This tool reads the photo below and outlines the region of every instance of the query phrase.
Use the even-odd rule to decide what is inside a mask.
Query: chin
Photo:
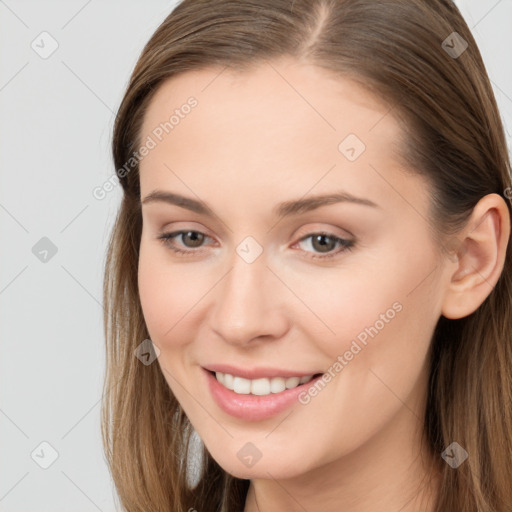
[[[299,465],[294,461],[292,456],[288,457],[281,457],[277,459],[273,456],[266,458],[263,456],[251,467],[245,467],[243,463],[235,455],[235,458],[229,457],[214,458],[224,471],[237,478],[244,479],[285,479],[297,477],[309,470],[307,468]]]

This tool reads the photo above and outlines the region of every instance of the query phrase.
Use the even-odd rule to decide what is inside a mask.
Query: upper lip
[[[276,377],[300,377],[314,375],[323,372],[317,372],[313,371],[309,372],[305,372],[297,370],[290,370],[267,367],[242,368],[227,364],[210,364],[202,367],[209,371],[225,373],[252,380],[260,378],[268,378],[270,379]]]

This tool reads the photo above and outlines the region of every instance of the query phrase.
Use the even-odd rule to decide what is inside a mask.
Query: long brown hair
[[[156,364],[142,365],[133,352],[148,336],[138,295],[137,268],[142,225],[138,165],[132,158],[141,144],[140,133],[144,112],[161,82],[189,70],[215,66],[243,70],[267,59],[288,56],[317,65],[341,77],[351,78],[391,106],[391,114],[403,124],[407,138],[399,156],[411,171],[427,177],[432,186],[430,220],[441,240],[448,240],[467,220],[477,202],[486,194],[495,193],[506,196],[511,187],[510,162],[502,123],[490,82],[474,38],[456,6],[448,0],[184,0],[169,14],[146,45],[134,69],[116,119],[113,138],[113,158],[124,194],[109,244],[105,270],[104,295],[107,362],[102,410],[102,432],[106,455],[120,501],[126,511],[131,512],[239,511],[243,509],[249,482],[227,474],[204,449],[201,476],[195,489],[188,487],[186,473],[192,427]],[[443,463],[435,512],[508,512],[512,511],[512,256],[509,242],[503,272],[489,296],[473,314],[459,320],[439,319],[431,346],[430,376],[424,432],[433,453],[439,454],[455,440],[469,453],[469,458],[455,470]],[[448,48],[455,48],[454,37],[461,37],[469,46],[459,55],[450,54]]]

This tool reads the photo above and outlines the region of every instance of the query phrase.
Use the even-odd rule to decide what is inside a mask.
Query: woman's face
[[[213,457],[227,471],[241,478],[290,478],[357,452],[363,456],[384,442],[392,424],[404,439],[421,427],[428,372],[427,351],[441,308],[447,273],[431,237],[427,221],[429,189],[423,179],[400,168],[393,152],[401,134],[392,112],[352,82],[332,77],[318,68],[282,58],[236,75],[219,68],[184,73],[164,83],[150,102],[140,139],[148,149],[140,165],[143,223],[139,267],[140,298],[150,337],[160,351],[157,361],[171,389]],[[230,374],[218,383],[211,371]],[[312,201],[315,196],[335,196],[329,200]],[[302,384],[308,377],[325,374]]]

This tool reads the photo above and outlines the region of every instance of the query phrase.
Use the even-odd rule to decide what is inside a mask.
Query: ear
[[[494,288],[503,270],[510,233],[510,215],[507,205],[501,196],[493,193],[483,197],[474,208],[473,212],[464,229],[446,245],[451,247],[454,251],[454,255],[448,258],[453,262],[447,266],[454,269],[449,271],[447,286],[442,305],[442,315],[450,319],[458,319],[470,315],[482,304]]]

